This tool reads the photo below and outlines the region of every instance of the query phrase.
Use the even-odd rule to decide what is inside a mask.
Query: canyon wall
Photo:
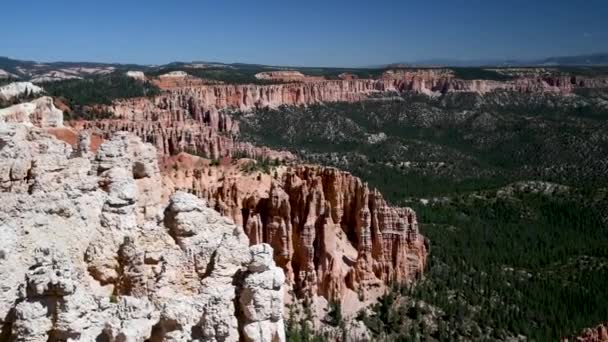
[[[238,125],[227,113],[233,111],[249,111],[261,108],[275,108],[285,105],[308,105],[332,102],[353,102],[362,100],[374,94],[390,92],[415,92],[433,96],[453,92],[472,92],[482,94],[499,90],[530,93],[539,92],[569,93],[578,88],[608,87],[608,78],[588,78],[576,76],[550,76],[519,78],[512,81],[466,80],[455,78],[451,71],[440,69],[431,70],[407,71],[400,70],[386,72],[380,79],[356,79],[332,80],[266,85],[196,85],[181,87],[172,87],[157,97],[119,100],[104,109],[114,114],[114,118],[89,122],[77,122],[71,123],[78,128],[93,129],[107,135],[120,130],[126,130],[134,133],[156,146],[159,151],[166,155],[173,155],[181,151],[187,151],[215,159],[236,154],[284,159],[292,157],[289,153],[272,151],[237,141]]]
[[[506,82],[485,80],[464,80],[455,78],[452,71],[445,69],[401,70],[387,71],[379,79],[362,79],[350,78],[338,80],[319,80],[269,85],[227,85],[223,84],[207,85],[171,86],[162,94],[154,97],[119,100],[103,109],[113,113],[113,119],[90,121],[77,121],[70,124],[76,128],[92,130],[106,137],[117,131],[130,131],[153,144],[162,155],[173,155],[185,151],[214,159],[238,154],[259,158],[292,159],[293,155],[284,151],[279,152],[237,141],[238,125],[227,112],[238,111],[246,112],[261,108],[275,108],[285,105],[303,106],[331,102],[353,102],[362,100],[374,94],[390,92],[415,92],[433,96],[451,92],[473,92],[481,94],[499,90],[522,92],[545,92],[568,93],[577,88],[598,87],[608,87],[608,79],[561,76],[525,77]]]
[[[580,335],[576,337],[573,341],[580,342],[608,342],[608,321],[607,323],[603,323],[593,328],[588,328],[583,330]],[[563,339],[562,342],[568,342],[568,339]]]
[[[243,227],[252,243],[267,243],[273,247],[277,265],[283,268],[290,284],[299,298],[321,296],[331,301],[364,301],[380,293],[392,282],[407,282],[420,278],[427,260],[428,246],[423,236],[419,234],[415,212],[410,209],[389,206],[378,191],[370,188],[360,179],[338,169],[315,166],[279,166],[267,173],[259,172],[244,173],[242,165],[211,167],[196,164],[193,157],[182,155],[164,171],[164,187],[168,194],[178,190],[189,191],[206,200],[211,206]]]

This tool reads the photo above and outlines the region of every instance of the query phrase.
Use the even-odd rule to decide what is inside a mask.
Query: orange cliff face
[[[284,152],[276,153],[247,144],[237,142],[238,125],[227,112],[234,111],[249,111],[261,108],[277,108],[284,105],[304,106],[330,102],[354,102],[363,100],[373,94],[389,92],[413,92],[431,95],[452,92],[472,92],[483,94],[498,90],[522,92],[544,92],[567,93],[579,87],[608,87],[608,79],[601,78],[563,77],[544,76],[520,78],[506,82],[483,80],[464,80],[455,78],[452,71],[445,69],[403,70],[387,71],[380,79],[359,79],[325,80],[268,85],[192,85],[172,88],[153,98],[141,98],[116,101],[106,109],[114,114],[114,119],[73,123],[78,128],[93,129],[107,135],[120,130],[126,130],[137,134],[145,141],[155,144],[159,152],[165,155],[172,155],[185,151],[217,159],[237,153],[255,157],[289,158],[291,154]]]
[[[580,335],[576,337],[573,341],[580,342],[608,342],[608,322],[606,322],[597,326],[593,328],[588,328],[583,330]],[[569,339],[564,339],[561,341],[567,342]]]
[[[255,172],[248,174],[242,171],[241,166],[215,167],[196,165],[195,158],[179,155],[183,158],[165,169],[164,180],[167,194],[175,190],[186,190],[206,199],[211,206],[243,227],[252,244],[264,242],[269,243],[274,249],[276,263],[283,268],[297,296],[307,298],[322,296],[329,300],[366,300],[381,292],[391,282],[407,282],[417,279],[422,275],[428,252],[428,246],[423,236],[419,234],[415,212],[408,208],[390,207],[378,191],[370,188],[360,179],[338,169],[315,166],[281,166],[272,171],[273,175]]]

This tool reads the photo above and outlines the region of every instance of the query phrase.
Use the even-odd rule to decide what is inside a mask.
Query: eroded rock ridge
[[[167,169],[164,176],[166,189],[186,190],[206,199],[210,205],[242,226],[252,243],[266,243],[273,246],[275,263],[283,268],[290,283],[299,297],[322,296],[331,301],[352,300],[364,301],[393,282],[407,282],[415,280],[422,275],[428,252],[428,244],[419,232],[415,212],[408,208],[398,208],[389,206],[378,191],[369,187],[360,179],[338,169],[315,166],[283,166],[276,169],[274,175],[258,173],[248,175],[241,172],[222,172],[221,168],[207,167],[186,167],[178,165]]]
[[[249,246],[249,240],[243,229],[207,206],[204,201],[190,194],[177,191],[167,202],[162,199],[161,177],[155,148],[126,132],[116,134],[102,144],[94,156],[84,136],[76,149],[37,128],[22,124],[0,123],[0,190],[3,204],[0,210],[0,340],[16,341],[283,341],[283,271],[274,265],[272,247],[268,245]]]
[[[376,79],[358,79],[350,76],[337,80],[317,80],[266,85],[229,85],[225,84],[176,86],[169,87],[164,93],[151,99],[143,98],[117,101],[106,109],[115,114],[113,119],[76,124],[88,128],[95,128],[109,135],[113,131],[126,130],[135,133],[145,141],[153,143],[163,154],[174,154],[185,151],[213,158],[242,154],[252,157],[290,158],[287,152],[278,153],[237,141],[238,125],[228,113],[234,111],[246,112],[262,108],[276,108],[282,106],[303,106],[331,102],[351,102],[360,101],[375,94],[413,92],[432,96],[453,92],[472,92],[482,94],[496,91],[569,93],[578,88],[589,88],[608,87],[608,79],[576,76],[551,76],[523,77],[508,81],[478,80],[464,80],[455,77],[452,71],[444,69],[388,71]]]

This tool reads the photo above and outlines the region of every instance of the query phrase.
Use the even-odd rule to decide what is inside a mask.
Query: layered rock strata
[[[249,111],[261,108],[276,108],[282,106],[294,106],[344,101],[353,102],[362,100],[373,94],[392,92],[413,92],[431,95],[453,92],[473,92],[482,94],[499,90],[521,92],[546,92],[569,93],[578,88],[608,87],[608,78],[588,78],[576,76],[550,76],[519,78],[512,81],[470,80],[457,79],[450,70],[434,69],[432,70],[406,71],[402,70],[388,71],[380,79],[357,79],[350,77],[340,80],[326,80],[268,85],[201,85],[177,86],[152,99],[144,98],[117,101],[106,109],[114,114],[114,119],[76,124],[90,129],[95,128],[108,135],[117,130],[128,130],[156,145],[157,149],[167,155],[187,151],[212,158],[242,154],[252,157],[270,156],[273,152],[237,142],[238,126],[226,112],[235,111]],[[287,157],[287,153],[280,153],[273,157]]]
[[[210,208],[194,195],[179,192],[171,195],[168,205],[162,198],[160,174],[154,148],[128,133],[121,133],[104,142],[93,156],[87,138],[82,136],[76,150],[39,129],[20,124],[0,123],[0,190],[3,204],[0,211],[0,340],[13,341],[284,341],[281,295],[284,273],[272,261],[273,250],[268,244],[249,247],[249,240],[243,229]]]

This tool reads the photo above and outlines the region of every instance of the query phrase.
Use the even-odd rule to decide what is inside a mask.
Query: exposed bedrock
[[[253,341],[284,341],[283,318],[283,271],[274,264],[270,245],[251,245],[242,228],[208,207],[204,201],[191,194],[176,192],[167,200],[162,197],[162,184],[155,148],[126,132],[116,134],[101,145],[94,156],[88,148],[87,139],[83,137],[77,150],[40,129],[20,124],[0,123],[0,192],[2,199],[0,212],[0,337],[9,341],[236,341],[243,339]]]
[[[407,71],[402,70],[388,71],[380,79],[359,79],[323,80],[271,85],[196,85],[172,88],[153,98],[141,98],[116,101],[105,109],[115,114],[113,119],[90,122],[72,122],[76,128],[98,129],[107,136],[116,131],[125,130],[135,133],[147,142],[153,143],[161,154],[172,155],[185,151],[213,158],[218,158],[238,154],[258,157],[289,158],[288,152],[277,152],[236,141],[238,125],[227,112],[234,111],[249,111],[261,108],[275,108],[285,105],[308,105],[331,102],[353,102],[362,100],[371,95],[388,92],[413,92],[432,95],[454,92],[472,92],[483,94],[498,90],[522,92],[545,92],[568,93],[578,88],[608,87],[608,79],[573,76],[552,76],[519,78],[511,81],[465,80],[455,78],[450,70],[435,69],[431,70]]]
[[[210,205],[242,226],[251,243],[267,243],[273,247],[275,263],[284,269],[289,282],[300,297],[322,296],[330,300],[340,300],[353,295],[360,300],[393,282],[409,282],[421,276],[426,262],[428,247],[424,237],[419,234],[415,212],[408,208],[390,207],[378,191],[370,188],[360,179],[338,169],[313,166],[279,167],[275,176],[255,173],[248,175],[238,171],[221,171],[221,168],[208,167],[184,168],[177,166],[168,169],[164,175],[165,189],[187,190],[207,200]]]

